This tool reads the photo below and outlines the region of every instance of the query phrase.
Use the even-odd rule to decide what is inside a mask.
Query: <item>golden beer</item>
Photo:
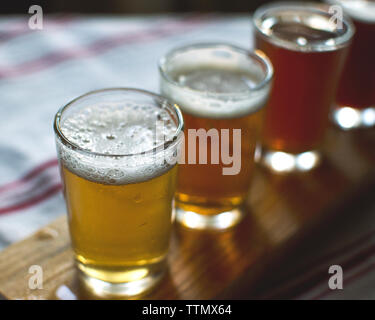
[[[173,50],[160,60],[161,86],[162,94],[181,107],[184,116],[185,130],[185,156],[183,161],[180,160],[176,196],[176,217],[179,222],[189,227],[201,229],[209,228],[216,229],[224,229],[232,226],[239,222],[244,212],[240,209],[248,194],[254,166],[254,155],[262,124],[263,107],[268,97],[272,75],[272,68],[266,57],[260,52],[254,53],[226,44],[198,44]],[[232,163],[227,160],[232,158]]]
[[[239,154],[241,165],[240,171],[235,175],[223,175],[222,170],[225,165],[221,160],[218,164],[212,164],[210,153],[208,153],[208,164],[180,164],[180,168],[178,178],[178,188],[176,194],[176,204],[185,211],[198,212],[203,215],[214,215],[235,209],[245,201],[249,188],[254,165],[253,159],[257,140],[259,136],[262,122],[262,112],[260,111],[247,116],[231,119],[218,119],[202,118],[196,117],[185,112],[184,117],[186,128],[191,129],[197,129],[202,128],[208,131],[212,128],[221,129],[229,129],[229,148],[232,154],[233,146],[233,129],[241,129],[241,149]],[[216,148],[220,148],[221,141],[220,134],[216,146],[212,146],[212,141],[208,140],[207,149]],[[188,145],[186,142],[185,147],[185,154],[188,154]],[[199,154],[199,141],[196,145],[197,150],[196,154]]]
[[[165,260],[168,250],[172,218],[172,203],[175,189],[177,168],[175,154],[179,148],[182,124],[181,117],[178,110],[156,95],[133,89],[110,89],[91,93],[76,100],[62,109],[57,115],[55,125],[57,147],[69,220],[69,228],[78,268],[89,286],[106,293],[137,294],[146,290],[159,280],[163,273]],[[157,132],[157,125],[162,129]]]
[[[80,269],[93,277],[106,281],[117,283],[132,281],[143,277],[149,267],[150,268],[164,260],[168,250],[169,238],[171,226],[171,207],[175,184],[176,166],[164,174],[148,181],[144,182],[120,185],[103,184],[87,180],[71,172],[64,165],[62,171],[69,216],[69,223],[72,239]],[[139,268],[146,265],[145,269]]]

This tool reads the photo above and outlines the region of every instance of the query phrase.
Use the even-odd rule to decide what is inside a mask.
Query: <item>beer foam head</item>
[[[86,179],[107,184],[124,184],[145,181],[162,174],[173,166],[173,155],[177,148],[164,149],[165,142],[173,139],[177,130],[177,125],[169,112],[164,108],[149,104],[142,104],[124,101],[120,103],[104,103],[92,104],[70,111],[66,116],[62,116],[59,123],[60,131],[65,139],[57,139],[57,146],[60,158],[64,166],[72,172]],[[159,152],[154,150],[160,148]]]
[[[262,6],[255,11],[253,19],[254,25],[261,36],[267,38],[268,41],[278,46],[286,48],[290,50],[307,52],[324,51],[332,51],[347,45],[354,33],[353,25],[344,15],[342,20],[338,23],[337,19],[332,18],[333,13],[327,5],[295,3],[277,3]]]
[[[179,105],[183,111],[196,116],[210,118],[234,118],[250,114],[264,106],[269,94],[270,84],[266,78],[270,75],[265,72],[266,67],[261,61],[251,57],[245,52],[237,52],[223,45],[216,48],[204,47],[174,54],[161,60],[161,90],[164,95]],[[270,72],[272,78],[272,68],[269,64]]]
[[[167,111],[151,105],[140,105],[129,103],[125,103],[122,105],[95,105],[89,106],[76,112],[61,122],[61,131],[67,139],[82,148],[91,152],[113,155],[117,155],[134,154],[148,151],[162,144],[167,140],[172,138],[177,128]],[[161,131],[157,132],[158,127]]]

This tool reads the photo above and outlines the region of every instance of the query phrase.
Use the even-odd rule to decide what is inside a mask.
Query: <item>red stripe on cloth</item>
[[[25,209],[34,205],[44,200],[53,195],[57,192],[61,190],[62,186],[61,184],[56,184],[54,185],[53,185],[42,193],[24,202],[18,204],[3,208],[0,208],[0,215],[3,214],[10,213],[18,210]]]
[[[58,164],[58,160],[56,159],[51,159],[39,165],[26,174],[26,175],[19,179],[1,186],[0,187],[0,193],[5,191],[9,191],[9,190],[17,187],[25,183],[29,180],[33,178],[41,173],[45,170]]]
[[[38,32],[28,27],[28,17],[26,17],[24,21],[17,23],[16,28],[10,26],[10,28],[6,29],[0,30],[0,43],[2,44],[5,42],[15,38],[19,36],[25,35],[34,32]],[[65,26],[69,23],[77,20],[75,16],[69,15],[59,17],[44,19],[44,27],[45,27],[44,31],[47,30],[55,29],[62,26],[66,27]]]
[[[371,263],[371,264],[354,274],[349,277],[345,278],[344,276],[343,288],[347,287],[349,285],[348,284],[352,283],[356,280],[364,276],[370,272],[375,270],[375,263]],[[323,291],[317,295],[310,299],[314,300],[318,300],[321,299],[325,297],[330,293],[338,293],[343,290],[332,290],[328,288]]]
[[[204,20],[199,16],[175,22],[169,22],[157,27],[153,26],[151,30],[138,32],[131,34],[126,34],[110,37],[96,41],[86,47],[78,48],[72,48],[62,51],[51,53],[37,59],[25,62],[15,66],[10,67],[4,66],[0,66],[0,79],[5,78],[11,78],[29,74],[43,70],[66,61],[75,59],[91,57],[127,43],[135,43],[147,41],[171,35],[188,30],[202,24]]]

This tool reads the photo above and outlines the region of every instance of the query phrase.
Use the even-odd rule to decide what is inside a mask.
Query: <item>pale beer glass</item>
[[[177,153],[181,144],[183,123],[180,110],[158,95],[136,89],[117,88],[94,91],[79,97],[60,109],[56,115],[54,123],[56,142],[65,199],[67,207],[70,235],[77,265],[84,283],[101,294],[118,294],[132,296],[147,291],[159,281],[164,273],[172,225],[172,203],[175,190]]]

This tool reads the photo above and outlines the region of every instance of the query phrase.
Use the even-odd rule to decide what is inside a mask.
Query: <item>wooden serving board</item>
[[[308,173],[281,175],[259,168],[255,174],[251,193],[248,200],[248,215],[238,226],[228,231],[218,232],[195,231],[178,226],[174,229],[168,261],[169,269],[162,283],[151,292],[142,298],[153,299],[192,299],[241,298],[243,292],[262,276],[263,272],[280,263],[288,263],[288,252],[298,242],[312,234],[319,232],[319,225],[327,223],[340,213],[343,207],[358,200],[361,194],[373,192],[375,187],[375,129],[353,132],[343,132],[331,127],[324,146],[325,157],[320,167]],[[100,298],[85,288],[78,279],[69,240],[65,215],[27,239],[12,245],[0,252],[0,295],[5,299],[61,299],[72,298],[83,299]],[[31,275],[28,268],[32,265],[40,265],[43,269],[43,289],[29,289],[28,282]]]

